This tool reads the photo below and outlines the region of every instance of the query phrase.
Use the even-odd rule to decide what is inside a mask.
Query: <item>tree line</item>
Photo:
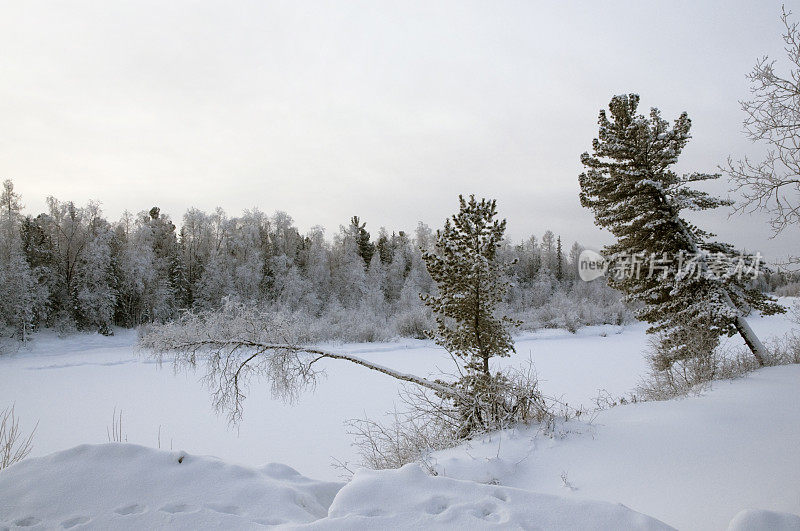
[[[135,327],[144,323],[170,321],[183,311],[217,309],[227,300],[260,304],[306,319],[320,339],[380,340],[398,336],[423,337],[436,323],[419,297],[437,291],[423,261],[423,252],[432,247],[436,237],[428,226],[420,222],[413,232],[379,230],[375,238],[367,229],[365,221],[355,216],[329,239],[319,225],[302,234],[285,211],[268,215],[257,209],[248,210],[238,217],[229,217],[220,207],[210,213],[191,208],[184,214],[179,228],[158,206],[133,215],[126,211],[116,223],[106,220],[97,202],[81,206],[49,196],[45,213],[24,216],[21,199],[10,180],[5,180],[0,200],[2,231],[0,235],[0,335],[25,340],[36,329],[50,326],[61,332],[85,330],[111,334],[113,326]],[[498,258],[509,266],[504,309],[532,328],[624,321],[629,314],[616,293],[601,282],[585,284],[577,280],[576,265],[582,246],[575,241],[566,253],[560,237],[548,229],[539,239],[535,235],[516,245],[504,239],[498,250]]]

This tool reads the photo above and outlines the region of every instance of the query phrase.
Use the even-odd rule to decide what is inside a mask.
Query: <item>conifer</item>
[[[632,94],[613,97],[609,106],[611,118],[602,109],[599,116],[599,135],[593,142],[593,154],[584,153],[580,160],[588,170],[579,176],[581,205],[594,211],[596,224],[610,230],[618,241],[603,250],[617,273],[609,275],[609,284],[625,293],[628,299],[642,303],[638,317],[653,325],[649,332],[660,332],[672,362],[693,356],[692,347],[680,338],[688,337],[682,330],[693,323],[703,323],[719,336],[740,334],[759,362],[763,363],[765,349],[743,316],[753,308],[767,314],[783,312],[783,308],[759,291],[750,288],[740,266],[745,262],[747,272],[755,266],[753,257],[738,253],[728,244],[711,241],[713,236],[687,221],[680,213],[685,210],[700,211],[731,204],[690,187],[696,183],[716,179],[720,175],[696,173],[680,176],[671,169],[690,138],[691,121],[685,112],[670,126],[655,107],[648,118],[638,113],[639,95]]]

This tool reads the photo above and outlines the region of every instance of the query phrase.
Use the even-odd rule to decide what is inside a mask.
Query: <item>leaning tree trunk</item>
[[[765,358],[767,351],[765,347],[748,323],[741,315],[735,317],[734,324],[737,330],[756,359],[759,366],[763,367],[765,363]]]
[[[734,326],[743,339],[745,343],[752,353],[760,367],[764,367],[767,350],[745,319],[741,311],[731,298],[727,290],[721,284],[718,288],[722,295],[724,300],[737,314],[733,321]],[[694,254],[698,254],[699,249],[691,233],[672,207],[670,207],[673,214],[675,223],[679,226],[681,232],[691,246],[691,250]],[[704,259],[699,261],[702,271],[708,271],[708,267]],[[664,194],[659,190],[658,192],[666,204],[670,204]]]

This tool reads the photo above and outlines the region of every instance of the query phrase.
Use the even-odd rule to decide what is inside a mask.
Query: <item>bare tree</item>
[[[334,352],[310,346],[302,328],[273,312],[267,312],[251,306],[227,302],[222,310],[185,314],[175,321],[161,325],[157,324],[144,328],[140,341],[140,347],[155,354],[162,361],[165,354],[173,355],[174,368],[196,367],[199,361],[205,362],[206,373],[204,380],[212,393],[215,410],[227,413],[232,424],[241,420],[243,404],[251,377],[259,377],[269,383],[273,396],[292,403],[302,391],[314,386],[318,378],[323,372],[316,363],[323,359],[343,360],[418,386],[457,400],[468,401],[469,397],[450,384],[396,371],[356,356]]]
[[[15,414],[14,405],[0,411],[0,470],[1,470],[25,458],[32,451],[32,443],[36,427],[25,437],[19,426],[19,420]]]
[[[757,61],[753,69],[747,76],[751,84],[752,99],[740,102],[747,115],[744,124],[745,133],[752,141],[765,144],[768,150],[764,160],[754,161],[747,158],[735,161],[730,156],[724,169],[734,186],[733,191],[741,192],[743,199],[735,208],[739,212],[763,211],[769,214],[771,226],[775,235],[787,229],[796,230],[800,219],[800,29],[797,22],[790,22],[791,12],[783,7],[781,18],[785,31],[782,36],[789,65],[789,71],[782,75],[776,69],[776,61],[764,56]],[[800,256],[789,257],[789,263],[800,264]]]
[[[518,422],[524,423],[539,422],[550,417],[545,399],[538,390],[533,374],[511,371],[496,385],[504,385],[490,394],[492,401],[484,394],[472,394],[452,375],[443,374],[441,379],[433,380],[397,371],[353,355],[326,350],[311,345],[302,325],[286,319],[278,314],[247,305],[227,302],[221,310],[184,314],[180,319],[164,324],[154,324],[142,329],[139,347],[152,353],[161,361],[170,356],[176,369],[201,367],[205,369],[204,382],[211,391],[213,406],[217,412],[225,413],[233,425],[242,419],[244,401],[253,378],[269,385],[273,396],[291,403],[304,391],[313,387],[324,371],[316,362],[326,359],[346,361],[414,385],[403,395],[413,402],[409,415],[403,415],[404,437],[414,435],[415,441],[408,447],[409,453],[423,442],[440,441],[445,435],[453,440],[467,438],[476,432],[503,428]],[[478,423],[474,417],[464,415],[464,410],[477,412],[479,418],[488,419],[487,412],[497,410],[505,413],[493,422]],[[367,421],[350,426],[367,434],[375,432],[376,426]]]

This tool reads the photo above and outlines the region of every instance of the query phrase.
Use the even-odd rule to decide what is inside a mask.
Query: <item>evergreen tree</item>
[[[365,264],[365,268],[368,268],[375,250],[375,245],[370,242],[370,233],[365,229],[366,223],[360,222],[359,216],[353,216],[351,219],[351,223],[349,230],[357,245],[357,251],[359,255],[363,260]]]
[[[142,228],[146,241],[142,242],[151,249],[151,267],[153,271],[153,283],[149,292],[148,302],[147,306],[150,319],[162,322],[170,318],[174,313],[177,304],[176,293],[180,290],[183,274],[180,264],[178,245],[175,226],[167,215],[161,213],[159,207],[152,207],[145,215],[140,213]]]
[[[445,222],[444,228],[436,233],[435,250],[424,253],[423,257],[431,277],[437,283],[438,295],[422,295],[422,300],[435,312],[437,328],[433,336],[436,342],[464,363],[464,374],[459,384],[466,394],[488,404],[496,404],[495,393],[503,377],[498,373],[493,379],[489,363],[491,357],[507,357],[515,350],[509,328],[517,323],[508,318],[496,316],[497,305],[502,302],[508,286],[504,279],[504,268],[497,259],[497,251],[501,244],[507,221],[496,221],[496,201],[478,200],[472,195],[468,201],[459,195],[460,211]],[[465,411],[461,413],[473,423],[483,424],[492,419],[481,418],[486,412]],[[473,430],[475,425],[465,425],[466,432]]]
[[[604,249],[619,272],[624,264],[629,274],[609,275],[609,284],[624,292],[628,298],[644,303],[638,317],[654,325],[649,332],[660,332],[672,362],[693,356],[692,346],[682,339],[687,336],[681,330],[695,323],[710,326],[717,337],[739,332],[760,363],[765,349],[742,316],[750,309],[757,309],[766,314],[779,312],[783,309],[764,295],[746,285],[747,280],[734,273],[732,266],[740,258],[730,245],[709,241],[711,235],[688,222],[680,215],[683,210],[703,211],[730,203],[689,187],[693,183],[716,179],[718,175],[695,173],[679,177],[671,168],[690,138],[690,120],[685,112],[671,126],[652,108],[649,118],[637,114],[638,94],[614,96],[610,104],[611,119],[601,110],[599,117],[599,137],[593,141],[593,154],[583,153],[581,160],[587,171],[579,176],[581,205],[594,210],[596,224],[611,231],[618,241]],[[641,272],[635,268],[634,261],[644,259]],[[694,272],[686,269],[690,259],[696,267]]]
[[[389,238],[388,233],[385,227],[381,227],[376,245],[376,252],[378,253],[382,263],[387,264],[391,262],[392,258],[392,251],[391,247],[389,243]]]
[[[556,256],[556,279],[560,282],[564,280],[563,265],[563,256],[561,240],[560,235],[557,237]]]

